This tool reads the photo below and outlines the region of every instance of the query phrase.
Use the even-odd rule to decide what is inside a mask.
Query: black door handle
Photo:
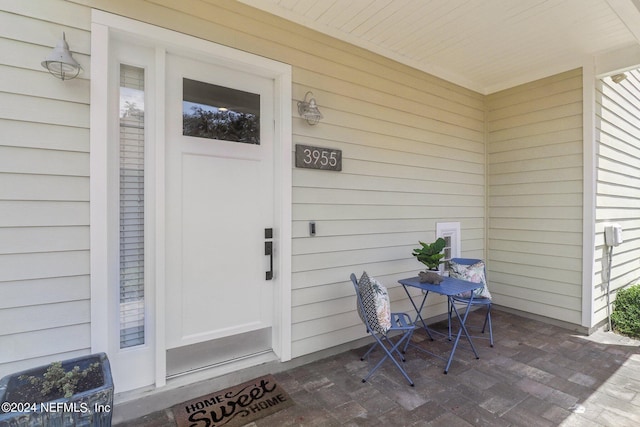
[[[270,270],[266,272],[265,280],[272,280],[273,278],[273,242],[269,241],[265,243],[265,255],[269,255],[270,257]]]

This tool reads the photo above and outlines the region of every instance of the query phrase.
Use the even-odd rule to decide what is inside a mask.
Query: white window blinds
[[[144,113],[144,69],[121,64],[120,71],[120,250],[120,347],[125,348],[145,344],[144,268]]]

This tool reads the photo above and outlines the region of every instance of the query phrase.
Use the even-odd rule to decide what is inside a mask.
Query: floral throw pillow
[[[473,291],[474,298],[484,298],[491,299],[491,295],[488,288],[485,275],[485,265],[483,260],[471,265],[461,264],[451,261],[450,264],[450,276],[456,278],[476,283],[482,283],[484,286]],[[467,299],[471,296],[471,292],[466,292],[458,295]]]
[[[366,312],[366,318],[369,320],[368,325],[376,332],[386,335],[387,331],[391,328],[391,317],[389,296],[385,287],[377,280],[368,276],[364,271],[358,282],[358,288],[364,311]],[[366,325],[365,314],[361,312],[360,305],[358,305],[358,312],[362,320]]]

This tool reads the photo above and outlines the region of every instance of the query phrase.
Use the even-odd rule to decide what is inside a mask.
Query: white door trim
[[[277,250],[274,267],[280,283],[276,288],[273,350],[281,361],[291,360],[291,205],[292,161],[291,88],[292,74],[290,65],[141,22],[92,9],[91,96],[90,160],[91,174],[90,186],[91,286],[91,321],[92,351],[105,351],[109,354],[119,350],[113,343],[119,327],[114,321],[114,305],[112,288],[117,280],[117,260],[113,259],[113,245],[117,243],[117,223],[108,214],[108,195],[112,185],[113,166],[108,163],[109,142],[113,133],[108,117],[115,110],[109,100],[109,44],[113,37],[131,37],[155,50],[154,73],[157,84],[153,89],[155,119],[151,124],[155,147],[164,147],[165,52],[174,50],[179,53],[212,58],[222,64],[241,64],[246,70],[274,79],[275,85],[274,183],[275,193],[275,215],[274,240]],[[153,324],[155,359],[148,362],[155,365],[155,387],[163,386],[166,382],[164,297],[165,293],[164,262],[165,221],[164,216],[164,158],[162,149],[156,149],[155,160],[152,164],[155,188],[150,206],[155,206],[156,215],[153,234],[156,247],[149,248],[154,268],[155,317],[151,320]]]

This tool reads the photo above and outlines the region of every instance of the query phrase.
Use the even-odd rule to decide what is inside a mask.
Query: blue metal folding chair
[[[391,313],[390,318],[390,328],[381,328],[380,323],[376,315],[375,308],[372,304],[373,295],[371,286],[361,286],[354,273],[350,277],[353,284],[357,298],[358,311],[368,331],[376,341],[360,359],[365,360],[373,350],[379,346],[384,352],[383,358],[372,368],[362,382],[366,382],[371,376],[382,364],[385,360],[390,359],[404,376],[412,387],[414,383],[393,354],[397,355],[403,363],[405,360],[404,356],[399,349],[403,348],[403,344],[408,344],[416,327],[412,323],[411,317],[405,313]],[[397,337],[394,337],[395,342],[391,339],[390,335],[395,335],[399,333]]]
[[[471,302],[471,306],[481,306],[486,307],[486,313],[483,326],[481,332],[483,335],[488,324],[489,330],[490,347],[494,346],[492,331],[491,314],[492,300],[490,297],[486,298],[475,296]],[[453,296],[449,304],[448,317],[449,339],[451,339],[452,308],[452,304],[456,303],[460,303],[467,307],[470,298],[463,296]],[[479,259],[465,258],[451,258],[451,262],[467,266],[471,266],[483,261]],[[484,273],[485,287],[486,285],[486,266],[484,269]]]

